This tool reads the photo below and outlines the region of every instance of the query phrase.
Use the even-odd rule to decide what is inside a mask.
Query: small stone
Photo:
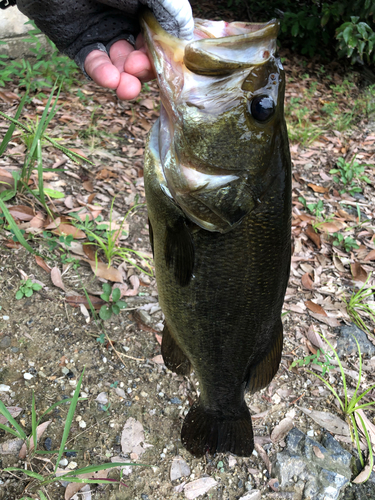
[[[5,336],[1,338],[0,343],[0,349],[7,349],[11,344],[11,338],[9,336]]]
[[[140,321],[145,324],[148,325],[149,325],[152,323],[152,319],[150,315],[144,310],[140,309],[137,310],[137,315]]]
[[[8,392],[10,390],[10,386],[4,384],[0,384],[0,392]]]
[[[11,351],[14,353],[15,353],[19,352],[19,348],[17,347],[11,347]]]
[[[82,428],[86,428],[87,425],[85,421],[83,420],[82,419],[79,423],[79,427]]]
[[[2,317],[3,320],[8,321],[10,319],[9,316],[5,315]]]
[[[64,466],[68,465],[68,460],[65,458],[64,458],[60,460],[59,465],[63,467],[66,467]]]
[[[336,350],[339,357],[346,356],[353,354],[358,355],[358,349],[355,341],[353,335],[357,340],[361,350],[361,354],[368,354],[370,357],[375,355],[375,347],[369,340],[365,332],[360,329],[353,323],[350,325],[345,325],[340,328],[340,336],[337,341],[337,345]]]
[[[144,500],[149,500],[149,499],[148,495],[143,493],[142,495],[141,493],[141,499]]]
[[[148,397],[148,393],[144,392],[146,391],[141,391],[140,396],[144,398]]]
[[[108,402],[108,397],[107,393],[103,392],[102,392],[97,396],[98,397],[94,400],[101,404],[107,404]]]
[[[250,493],[249,493],[244,496],[240,497],[240,499],[238,500],[261,500],[261,494],[259,490],[255,490]]]
[[[73,461],[69,463],[67,467],[68,469],[73,470],[76,468],[77,468],[78,464],[75,462]]]
[[[311,430],[307,431],[307,436],[312,437],[314,436],[314,430],[310,429]]]
[[[77,452],[71,451],[73,452],[67,452],[65,453],[67,458],[72,458],[77,456]]]
[[[33,377],[33,375],[29,373],[24,373],[23,376],[25,380],[31,380]]]
[[[176,404],[179,405],[183,402],[177,397],[173,397],[170,401],[172,404]]]
[[[173,459],[170,472],[170,477],[171,481],[173,481],[182,477],[186,477],[190,475],[191,471],[189,466],[185,460],[181,457],[177,456]]]
[[[161,453],[160,456],[161,458],[165,458],[165,453]]]
[[[67,375],[68,374],[70,370],[66,367],[62,367],[61,372],[65,375]]]
[[[105,357],[102,358],[103,363],[107,363],[107,358]]]
[[[158,394],[160,397],[164,397],[164,393],[163,392],[159,392]]]
[[[118,387],[115,389],[115,393],[119,396],[125,399],[126,395],[124,390]]]
[[[52,439],[49,437],[47,437],[44,441],[44,447],[47,451],[51,451],[52,447]]]

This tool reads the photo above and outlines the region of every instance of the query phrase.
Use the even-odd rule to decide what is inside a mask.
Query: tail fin
[[[196,456],[201,456],[207,451],[211,454],[218,452],[231,452],[239,456],[250,456],[254,448],[254,442],[252,425],[250,413],[245,402],[244,402],[238,415],[232,417],[228,416],[219,416],[213,412],[206,409],[198,402],[193,405],[186,417],[181,432],[181,439],[183,444],[189,452]]]

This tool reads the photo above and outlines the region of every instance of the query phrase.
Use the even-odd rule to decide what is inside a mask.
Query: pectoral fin
[[[167,227],[165,243],[165,257],[166,263],[169,268],[173,268],[175,277],[178,283],[182,286],[187,286],[191,279],[194,267],[194,245],[191,233],[184,218],[180,217],[173,227]]]

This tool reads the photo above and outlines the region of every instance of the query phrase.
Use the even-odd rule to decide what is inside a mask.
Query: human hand
[[[85,71],[98,85],[115,90],[118,97],[123,100],[136,98],[141,90],[142,83],[150,80],[156,77],[152,66],[147,54],[143,37],[140,33],[136,39],[135,48],[128,42],[124,40],[119,40],[112,45],[108,54],[99,50],[94,50],[87,55],[84,64]],[[140,0],[140,2],[148,7],[153,11],[155,16],[161,23],[162,27],[175,36],[187,39],[192,38],[194,26],[190,4],[187,0],[182,0],[176,5],[175,0]]]
[[[156,78],[150,61],[147,55],[143,38],[141,34],[137,37],[135,48],[128,42],[124,40],[120,40],[114,43],[110,49],[109,56],[104,52],[95,50],[88,54],[85,60],[85,70],[90,77],[99,85],[116,91],[117,96],[122,100],[133,99],[137,97],[141,90],[142,83]]]

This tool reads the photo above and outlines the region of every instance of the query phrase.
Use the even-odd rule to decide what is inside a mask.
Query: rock
[[[261,494],[259,490],[253,490],[252,492],[247,494],[244,496],[240,497],[240,499],[238,500],[261,500]]]
[[[47,437],[44,441],[44,446],[45,450],[50,451],[52,450],[52,439],[49,437]]]
[[[68,460],[65,458],[64,458],[60,460],[59,465],[62,467],[66,467],[64,466],[68,465]]]
[[[354,341],[353,336],[356,338],[359,344],[362,354],[366,354],[371,357],[375,355],[375,347],[369,340],[365,332],[360,329],[353,323],[349,326],[345,325],[340,328],[340,335],[337,341],[337,345],[336,350],[339,357],[344,355],[346,356],[352,354],[358,354],[358,349],[355,340]]]
[[[352,475],[351,464],[353,458],[351,454],[342,448],[336,440],[329,434],[325,435],[320,443],[309,437],[294,427],[289,433],[286,439],[286,450],[277,454],[277,458],[272,467],[272,476],[279,478],[279,491],[300,493],[300,498],[304,500],[338,500],[349,483]]]
[[[179,456],[177,456],[173,459],[170,472],[170,477],[171,481],[173,481],[182,477],[184,477],[189,476],[191,471],[189,466],[183,458]]]
[[[11,346],[11,338],[8,336],[4,336],[0,341],[0,350],[4,350]]]
[[[4,442],[0,444],[0,455],[18,455],[19,452],[23,444],[23,440],[21,439],[13,439]]]
[[[10,387],[9,385],[1,384],[0,385],[0,392],[6,392],[10,391]]]
[[[30,373],[24,373],[23,376],[25,380],[31,380],[33,377],[34,376]]]

